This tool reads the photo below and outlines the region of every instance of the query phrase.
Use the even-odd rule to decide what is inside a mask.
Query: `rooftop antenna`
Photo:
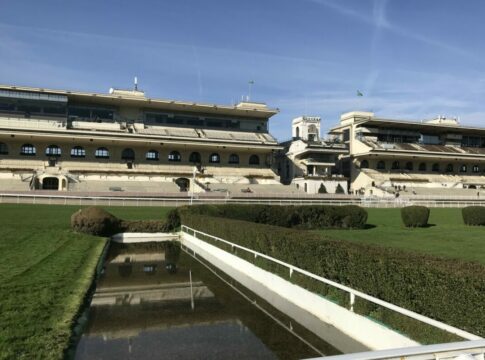
[[[134,78],[134,91],[138,91],[138,80],[136,75]]]
[[[255,82],[252,80],[251,79],[248,83],[248,90],[249,90],[248,92],[247,101],[250,101],[251,96],[252,84],[253,86]]]

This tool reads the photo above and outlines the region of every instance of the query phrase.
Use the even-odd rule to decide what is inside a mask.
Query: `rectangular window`
[[[350,139],[350,129],[347,129],[343,130],[343,141],[346,142],[344,141],[349,141]]]
[[[185,118],[176,116],[172,118],[167,118],[167,124],[183,125],[184,123],[184,119]]]
[[[84,118],[89,119],[90,117],[90,109],[86,108],[78,107],[69,107],[68,112],[69,116],[77,117],[80,118]]]
[[[219,128],[223,127],[223,122],[222,120],[212,119],[206,119],[206,125],[209,127],[215,127]]]
[[[191,119],[187,119],[187,125],[200,127],[204,126],[204,120],[196,118],[189,118]]]
[[[227,120],[227,127],[233,129],[239,129],[240,127],[240,121],[236,120]]]
[[[0,111],[15,111],[15,105],[12,103],[4,102],[0,102]]]
[[[66,108],[64,107],[44,107],[42,111],[46,114],[61,115],[65,115],[66,113]]]
[[[91,117],[92,119],[96,119],[113,120],[114,116],[114,112],[112,110],[102,109],[92,109],[91,112]]]
[[[41,108],[40,106],[24,104],[20,104],[16,107],[19,112],[23,112],[33,114],[37,114],[41,113]]]
[[[147,113],[146,113],[145,116],[145,121],[148,123],[154,123],[161,124],[165,123],[168,118],[168,115],[166,114]]]

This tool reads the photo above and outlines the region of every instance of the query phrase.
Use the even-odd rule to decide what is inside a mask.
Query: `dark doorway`
[[[42,185],[42,189],[47,190],[58,190],[59,188],[59,182],[58,178],[52,177],[47,177],[43,179]]]
[[[187,192],[189,189],[190,181],[186,178],[179,178],[175,180],[175,182],[178,186],[181,192]]]

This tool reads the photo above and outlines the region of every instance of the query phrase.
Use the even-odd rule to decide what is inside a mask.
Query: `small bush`
[[[401,217],[403,222],[406,227],[424,227],[428,225],[428,221],[430,212],[429,208],[422,206],[409,206],[401,209]]]
[[[121,222],[118,218],[101,208],[95,207],[87,207],[89,208],[80,209],[71,216],[71,226],[73,230],[91,235],[102,236],[111,236],[121,231]]]
[[[345,194],[345,192],[342,186],[340,185],[342,184],[338,184],[336,188],[336,189],[335,193],[338,194]]]
[[[465,225],[480,226],[484,226],[485,224],[485,207],[481,206],[470,206],[462,209],[462,214]]]

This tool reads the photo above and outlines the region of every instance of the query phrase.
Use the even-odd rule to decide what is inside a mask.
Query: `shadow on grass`
[[[376,226],[378,225],[369,224],[365,224],[365,226],[361,229],[366,230],[370,229],[378,227]]]

